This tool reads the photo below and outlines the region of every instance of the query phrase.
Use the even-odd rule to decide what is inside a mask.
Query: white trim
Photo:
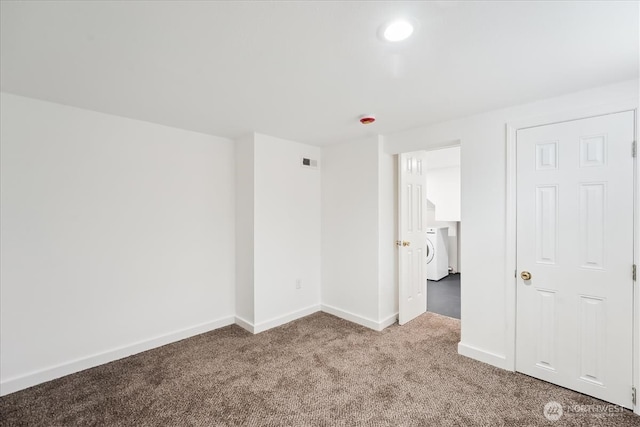
[[[378,331],[381,331],[390,326],[396,323],[398,319],[398,313],[394,313],[394,314],[378,322]]]
[[[19,376],[8,379],[0,383],[0,395],[6,395],[42,383],[104,364],[168,344],[217,329],[234,323],[234,318],[231,316],[193,326],[138,342],[67,362]]]
[[[640,172],[638,169],[638,156],[637,152],[638,138],[638,126],[639,120],[637,106],[634,112],[634,139],[636,142],[636,156],[634,159],[634,223],[634,262],[636,266],[640,266]],[[640,390],[640,287],[640,280],[636,280],[634,284],[634,299],[633,350],[633,384],[637,390]],[[634,408],[634,413],[640,416],[640,402],[638,396]]]
[[[249,332],[253,334],[254,334],[254,327],[253,323],[249,322],[246,320],[238,316],[235,316],[235,324]]]
[[[380,321],[376,321],[332,306],[326,305],[321,305],[321,311],[335,316],[340,318],[380,332],[387,327],[395,323],[397,317],[397,313]]]
[[[507,360],[505,356],[496,354],[479,348],[477,347],[459,342],[458,345],[458,352],[459,354],[499,368],[509,370],[507,366]]]
[[[506,202],[505,206],[506,210],[505,223],[506,228],[505,255],[505,263],[506,267],[505,276],[505,314],[506,318],[505,347],[506,352],[505,357],[505,369],[515,372],[516,320],[516,286],[517,282],[516,277],[516,209],[515,205],[516,201],[516,151],[515,146],[517,129],[507,124],[506,129],[506,137],[507,141],[506,152],[507,159],[506,172]]]
[[[549,114],[532,118],[509,122],[506,126],[506,154],[507,158],[506,173],[506,236],[505,273],[506,321],[507,327],[505,341],[505,369],[515,371],[516,347],[517,298],[516,291],[516,228],[516,146],[517,130],[522,129],[628,111],[634,111],[635,120],[634,137],[638,141],[638,112],[639,100],[636,95],[619,101],[565,112]],[[640,294],[638,282],[634,284],[633,357],[633,366],[632,383],[640,391],[640,322]],[[635,265],[640,265],[640,201],[639,197],[640,185],[640,176],[638,172],[638,160],[636,156],[634,163],[634,259]],[[636,414],[640,416],[640,402],[633,407]]]
[[[508,125],[516,130],[576,120],[634,110],[638,108],[638,96],[631,97],[614,102],[567,111],[540,115],[535,117],[511,121]]]
[[[395,155],[417,151],[433,151],[450,148],[461,147],[461,139],[456,139],[452,140],[448,140],[435,142],[425,142],[421,140],[408,146],[404,144],[399,147],[395,144],[390,149],[389,144],[383,143],[383,151],[388,154]]]
[[[319,303],[311,306],[274,318],[258,323],[253,326],[254,331],[252,331],[256,334],[267,330],[290,322],[309,315],[317,312],[321,309]]]
[[[436,143],[426,142],[428,143],[421,142],[416,149],[408,150],[403,150],[396,153],[397,150],[387,152],[398,156],[397,161],[397,186],[395,191],[396,205],[396,238],[401,240],[400,236],[402,235],[400,220],[402,207],[400,203],[402,165],[401,155],[405,153],[409,153],[417,151],[422,151],[431,152],[443,149],[460,147],[460,157],[462,154],[462,139],[456,139]],[[402,278],[402,273],[400,255],[397,250],[394,259],[397,283],[398,307],[398,321],[399,319],[399,312],[403,310],[403,299],[401,298]],[[459,254],[463,245],[463,237],[457,236],[458,243],[457,250]],[[428,302],[428,298],[425,294],[425,302],[423,315],[425,313]],[[462,161],[459,166],[451,166],[462,168]],[[463,236],[466,234],[462,233]]]

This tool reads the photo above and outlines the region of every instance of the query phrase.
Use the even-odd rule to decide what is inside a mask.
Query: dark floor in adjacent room
[[[451,274],[438,281],[427,280],[427,311],[436,313],[453,318],[460,319],[461,306],[460,291],[460,273],[456,274]]]
[[[561,426],[639,426],[639,418],[628,411],[606,413],[579,413],[568,411],[554,424],[543,417],[543,407],[551,400],[571,408],[577,405],[604,405],[601,401],[524,375],[506,371],[459,355],[460,324],[458,320],[429,312],[402,326],[395,324],[379,333],[324,313],[317,313],[253,336],[236,325],[226,327],[49,382],[0,398],[0,425],[5,426],[319,426]]]

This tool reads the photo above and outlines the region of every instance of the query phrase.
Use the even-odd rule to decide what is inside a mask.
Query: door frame
[[[559,123],[604,115],[630,111],[634,111],[634,141],[638,142],[638,112],[639,102],[637,96],[627,100],[564,112],[544,115],[532,118],[513,121],[506,124],[506,210],[505,223],[506,227],[505,280],[506,318],[505,368],[515,372],[517,315],[516,311],[517,297],[516,263],[517,259],[516,247],[516,197],[517,193],[516,180],[517,175],[516,164],[516,153],[517,131],[528,128]],[[633,312],[633,351],[632,384],[640,393],[640,277],[634,284],[633,297],[634,301]],[[635,156],[633,165],[634,195],[634,228],[633,232],[634,240],[634,252],[633,257],[635,265],[640,265],[640,214],[639,209],[640,197],[639,193],[640,185],[640,177],[638,171],[638,155]],[[634,406],[634,412],[640,416],[640,400]]]
[[[462,156],[461,139],[436,142],[421,142],[417,144],[411,149],[407,149],[398,151],[394,150],[388,152],[388,154],[399,157],[402,154],[420,151],[430,152],[450,148],[460,147],[461,156]],[[395,227],[395,240],[397,241],[400,237],[400,230],[401,206],[399,202],[399,197],[400,167],[396,172],[396,177],[398,184],[395,189],[396,218]],[[396,287],[398,307],[397,319],[399,319],[400,290],[401,284],[399,279],[400,263],[400,258],[397,250],[394,259],[394,268],[396,271]],[[458,245],[457,249],[460,254],[462,245],[462,239],[458,234]],[[461,279],[461,305],[462,303],[462,277]],[[462,219],[461,217],[458,233],[460,233]],[[427,288],[425,284],[425,300],[427,297]],[[459,167],[462,169],[462,160]]]

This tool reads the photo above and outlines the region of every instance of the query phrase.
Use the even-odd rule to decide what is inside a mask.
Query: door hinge
[[[637,154],[637,142],[635,141],[633,141],[632,146],[632,157],[634,157],[635,158]]]
[[[637,269],[636,264],[633,264],[632,269],[632,275],[633,281],[636,281],[637,279]]]
[[[634,387],[632,387],[632,401],[633,405],[636,405],[636,388]]]

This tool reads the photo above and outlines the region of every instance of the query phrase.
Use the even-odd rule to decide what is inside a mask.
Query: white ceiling
[[[639,12],[637,2],[172,2],[114,2],[2,1],[0,42],[1,86],[4,91],[123,116],[231,138],[253,131],[317,145],[341,142],[371,134],[386,134],[435,122],[638,77]],[[375,36],[379,26],[392,18],[408,16],[420,24],[412,38],[397,45],[384,44]],[[377,115],[377,123],[366,127],[358,123],[358,116],[367,112]]]

